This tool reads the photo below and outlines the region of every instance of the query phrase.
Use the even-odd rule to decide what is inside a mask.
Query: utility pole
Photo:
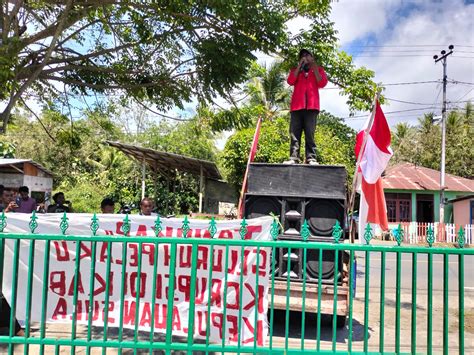
[[[447,108],[446,94],[447,80],[447,57],[453,53],[454,46],[449,44],[449,53],[444,50],[440,51],[441,57],[437,55],[432,56],[436,63],[442,60],[443,68],[443,94],[442,117],[441,122],[442,126],[441,128],[442,132],[441,151],[440,191],[440,198],[439,215],[440,223],[444,223],[444,215],[445,199],[444,195],[445,189],[445,160],[446,130]]]

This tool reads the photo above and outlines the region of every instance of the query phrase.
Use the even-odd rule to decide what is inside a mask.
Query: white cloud
[[[448,78],[473,83],[474,79],[474,31],[473,26],[474,5],[467,5],[460,1],[442,2],[438,3],[424,2],[409,3],[400,1],[391,3],[369,1],[359,2],[341,2],[334,5],[333,17],[340,32],[341,43],[346,45],[355,40],[358,45],[365,43],[361,40],[369,37],[385,47],[365,47],[365,52],[358,54],[355,58],[355,63],[375,71],[376,81],[386,83],[394,83],[438,80],[442,80],[442,66],[440,62],[435,65],[432,56],[451,44],[455,44],[454,55],[448,57]],[[442,97],[440,93],[441,84],[432,84],[387,86],[384,95],[389,98],[405,101],[434,105],[435,114],[440,114]],[[336,115],[347,116],[348,111],[343,99],[328,91],[322,93],[322,107]],[[447,90],[448,101],[466,100],[474,97],[473,85],[449,84]],[[423,111],[409,111],[397,114],[387,114],[390,125],[403,121],[415,124],[418,117],[429,110]],[[421,108],[426,105],[414,105],[392,101],[383,110],[387,112]],[[364,119],[355,119],[347,122],[355,128],[360,128]],[[419,45],[415,47],[401,47],[399,46]],[[464,103],[453,103],[452,105],[464,105]],[[407,5],[416,5],[408,10]],[[353,3],[360,5],[358,9]]]
[[[398,1],[360,0],[335,1],[332,6],[331,19],[335,24],[335,28],[338,32],[339,41],[342,46],[353,41],[364,37],[370,34],[374,34],[384,29]]]

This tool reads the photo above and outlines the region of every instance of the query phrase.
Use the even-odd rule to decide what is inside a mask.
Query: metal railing
[[[161,223],[159,216],[155,223],[155,237],[143,237],[129,236],[130,224],[127,216],[122,224],[122,236],[98,236],[99,222],[94,214],[90,235],[65,235],[68,227],[66,214],[60,223],[61,234],[35,234],[38,224],[37,218],[33,213],[30,224],[30,233],[5,233],[6,215],[0,216],[0,286],[4,287],[5,254],[7,242],[12,244],[12,286],[10,304],[11,311],[8,334],[0,337],[0,343],[8,354],[18,352],[54,353],[58,355],[61,349],[70,349],[71,354],[84,347],[87,354],[98,350],[103,353],[132,349],[134,353],[173,353],[177,351],[209,353],[297,354],[303,351],[308,354],[325,353],[399,353],[438,352],[463,354],[473,350],[472,344],[465,347],[465,271],[465,259],[474,257],[474,249],[464,247],[464,230],[459,230],[457,247],[443,248],[433,246],[434,240],[430,234],[427,247],[403,246],[404,232],[400,225],[395,233],[397,245],[370,244],[373,234],[369,224],[364,235],[366,245],[343,243],[341,228],[337,223],[333,231],[333,243],[309,242],[309,231],[307,223],[303,223],[300,241],[278,241],[280,230],[278,222],[273,221],[270,241],[246,240],[247,226],[245,218],[240,225],[240,239],[217,239],[214,219],[209,224],[210,239],[188,238],[190,223],[184,219],[181,238],[160,237]],[[107,322],[98,330],[92,325],[93,307],[88,307],[88,320],[83,331],[78,331],[78,309],[74,307],[70,324],[70,332],[49,333],[50,323],[46,316],[48,297],[48,272],[51,242],[64,241],[75,243],[76,255],[80,255],[83,244],[90,244],[91,266],[90,274],[94,275],[99,263],[105,262],[105,275],[111,271],[111,251],[114,244],[122,247],[122,260],[127,260],[127,246],[138,244],[138,263],[135,289],[141,290],[140,280],[143,258],[143,244],[153,244],[157,259],[159,246],[169,245],[169,276],[167,286],[166,326],[162,337],[157,337],[155,326],[155,306],[151,308],[150,332],[139,331],[137,320],[130,333],[123,327],[126,262],[122,263],[122,282],[119,287],[121,303],[118,331],[112,331]],[[196,324],[195,311],[197,258],[199,246],[209,247],[209,280],[213,279],[214,250],[219,247],[224,249],[224,271],[228,271],[230,259],[229,249],[238,247],[241,271],[247,251],[254,250],[257,256],[255,289],[259,289],[260,250],[266,248],[271,251],[268,300],[268,333],[259,338],[257,311],[253,324],[253,340],[244,343],[242,338],[244,325],[240,316],[233,331],[238,341],[229,342],[230,327],[221,322],[222,342],[210,341],[212,283],[208,287],[205,339],[200,341],[195,340]],[[178,285],[174,277],[177,269],[177,251],[182,245],[191,246],[192,250],[188,329],[195,329],[183,337],[176,337],[173,328],[173,305]],[[284,249],[290,256],[292,251],[301,250],[303,257],[302,264],[306,266],[311,256],[318,255],[318,275],[322,275],[324,252],[329,253],[334,269],[331,279],[311,278],[304,266],[302,279],[290,279],[291,262],[286,259],[286,279],[282,281],[274,277],[279,264],[279,251]],[[32,299],[33,287],[33,267],[36,256],[35,243],[44,242],[43,285],[40,299]],[[17,290],[18,282],[27,283],[24,336],[15,336],[14,329],[18,295]],[[28,245],[28,275],[26,280],[18,280],[20,242]],[[81,257],[75,259],[74,282],[72,288],[73,305],[77,305]],[[223,303],[222,318],[227,319],[229,282],[226,274],[220,294]],[[41,321],[35,324],[31,320],[32,303],[41,303]],[[98,243],[107,243],[107,256],[104,261],[96,260]],[[140,318],[140,291],[136,295],[135,321]],[[456,263],[457,278],[450,283],[450,263]],[[112,286],[105,277],[105,304],[109,304],[108,296]],[[156,297],[156,277],[151,285],[152,299]],[[332,305],[332,312],[328,315],[323,313],[326,304]],[[347,303],[347,309],[340,310],[341,296]],[[283,299],[283,310],[277,310],[277,299]],[[103,309],[103,319],[109,319],[109,307]],[[89,305],[94,305],[94,292],[89,293]],[[261,301],[257,291],[254,304],[258,308]],[[94,277],[90,277],[90,290],[94,290]],[[433,286],[437,281],[442,281],[441,290]],[[341,327],[339,321],[347,316],[347,323]],[[295,296],[291,292],[298,287],[302,292]],[[240,292],[239,315],[243,312]],[[421,276],[426,271],[426,286]],[[159,271],[154,263],[154,276]],[[238,286],[242,287],[243,271]],[[441,336],[438,327],[437,323],[442,324]],[[359,286],[356,297],[356,279]],[[438,279],[439,269],[443,277]]]
[[[435,243],[457,243],[458,231],[462,227],[464,234],[464,244],[469,245],[474,244],[474,224],[457,225],[452,223],[443,223],[435,222],[431,223],[419,222],[401,222],[399,223],[389,223],[389,226],[392,230],[396,228],[400,225],[404,231],[404,243],[414,244],[421,243],[427,243],[427,239],[430,233],[433,233],[434,237]],[[391,233],[391,237],[393,237],[393,233]]]

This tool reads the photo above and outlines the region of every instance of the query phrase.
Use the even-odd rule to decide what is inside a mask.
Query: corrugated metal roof
[[[204,176],[218,180],[223,179],[215,163],[210,161],[202,160],[181,155],[159,151],[149,148],[145,148],[139,146],[110,141],[105,141],[105,143],[120,150],[126,154],[133,157],[142,163],[143,159],[151,169],[157,172],[162,173],[166,176],[168,171],[172,171],[175,169],[193,174],[199,176],[202,168]]]
[[[409,163],[401,163],[386,169],[383,179],[383,183],[384,189],[415,190],[433,190],[435,191],[440,189],[440,172],[436,170],[419,166]],[[445,178],[446,191],[467,192],[474,192],[474,180],[460,177],[446,173]]]
[[[16,159],[4,158],[0,158],[0,167],[3,166],[14,166],[26,163],[29,163],[35,166],[39,169],[52,176],[54,176],[53,172],[52,172],[44,167],[38,163],[30,159]]]

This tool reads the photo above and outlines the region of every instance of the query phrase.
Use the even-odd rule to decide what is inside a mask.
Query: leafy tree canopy
[[[418,120],[418,125],[413,127],[405,123],[400,123],[393,128],[392,135],[392,144],[394,151],[394,155],[391,160],[391,164],[395,164],[401,162],[408,162],[440,171],[441,147],[441,128],[439,122],[435,122],[434,114],[427,114]],[[446,124],[446,172],[463,177],[470,178],[474,178],[474,128],[474,116],[471,103],[467,103],[464,109],[452,111],[448,113]]]
[[[115,112],[87,111],[82,119],[74,121],[72,127],[69,118],[54,109],[46,109],[34,122],[22,113],[15,113],[6,134],[0,137],[0,148],[11,157],[32,159],[41,163],[55,174],[55,191],[63,191],[73,203],[73,207],[76,212],[98,212],[101,200],[105,197],[111,197],[119,204],[139,204],[141,189],[141,166],[115,149],[103,144],[103,140],[117,140],[128,143],[134,143],[168,152],[182,154],[197,158],[214,160],[216,155],[214,145],[207,131],[203,131],[195,120],[173,124],[163,122],[155,123],[142,120],[136,112],[136,118],[129,118],[128,125],[134,127],[141,122],[145,125],[140,132],[129,133],[124,129],[126,122],[116,119]],[[147,194],[151,197],[156,197],[159,213],[186,213],[197,208],[198,203],[197,196],[198,183],[196,178],[187,174],[177,173],[172,175],[170,181],[161,176],[157,176],[156,181],[151,174],[147,176]]]
[[[6,0],[0,5],[0,83],[0,100],[7,104],[0,114],[5,132],[13,108],[25,99],[33,97],[45,102],[65,99],[65,93],[79,98],[85,94],[118,92],[124,100],[137,100],[152,103],[162,111],[174,107],[182,108],[184,103],[196,98],[201,103],[210,102],[218,95],[225,97],[236,85],[245,81],[247,70],[253,60],[255,51],[275,53],[288,60],[287,67],[294,63],[298,50],[304,46],[317,53],[319,62],[324,65],[332,81],[342,86],[352,109],[367,109],[374,89],[373,72],[364,68],[355,68],[350,56],[338,50],[336,33],[329,19],[330,0],[268,1],[259,0],[197,1],[164,1],[70,0],[55,1],[47,0],[25,1]],[[286,23],[300,15],[312,21],[308,28],[294,36],[289,33]],[[234,116],[234,121],[221,123],[222,128],[243,126]]]

